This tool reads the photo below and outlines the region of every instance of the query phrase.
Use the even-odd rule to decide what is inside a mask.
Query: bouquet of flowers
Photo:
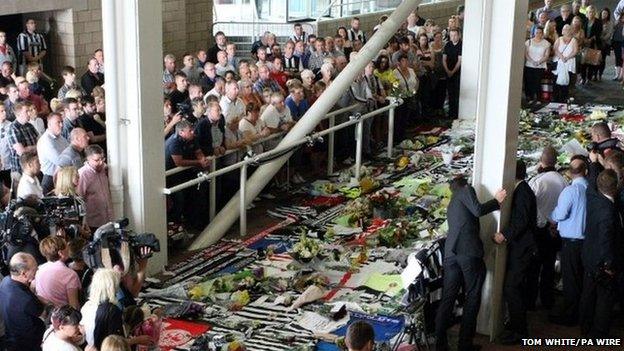
[[[416,95],[416,91],[408,90],[401,88],[400,83],[397,81],[392,84],[392,87],[389,94],[388,95],[392,97],[404,99],[410,98]]]
[[[291,256],[296,260],[302,262],[307,263],[311,261],[318,255],[321,249],[321,246],[319,241],[315,239],[309,238],[304,234],[302,234],[299,239],[299,241],[294,245],[292,249]]]

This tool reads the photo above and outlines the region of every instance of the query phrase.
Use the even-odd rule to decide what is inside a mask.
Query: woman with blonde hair
[[[124,336],[122,309],[116,295],[120,287],[120,282],[121,278],[120,273],[112,269],[100,268],[93,275],[88,299],[81,310],[82,318],[81,323],[84,327],[86,340],[89,346],[94,346],[99,350],[103,350],[102,348],[104,339],[110,335]],[[151,338],[147,335],[125,339],[129,345],[139,344],[146,345],[151,345]]]
[[[545,25],[544,28],[544,39],[545,39],[552,45],[554,45],[555,41],[559,38],[556,27],[556,21],[552,20],[548,20]]]
[[[130,348],[125,338],[121,337],[117,335],[111,335],[106,337],[102,343],[101,351],[130,351]]]
[[[77,191],[79,176],[77,169],[73,166],[60,167],[55,177],[55,184],[53,192],[55,196],[60,198],[64,197],[68,197],[73,199],[75,203],[75,208],[79,209],[77,215],[76,222],[82,222],[82,226],[78,228],[82,237],[88,239],[91,233],[91,232],[86,222],[86,206],[83,199]],[[57,234],[64,237],[68,240],[73,239],[66,237],[64,228],[59,228]]]
[[[73,166],[66,166],[59,169],[55,177],[55,181],[54,194],[59,197],[74,197],[78,195],[76,189],[78,182],[78,173],[77,169]]]
[[[562,36],[554,43],[554,60],[557,64],[557,68],[555,72],[557,76],[556,82],[558,102],[564,102],[568,99],[570,83],[574,81],[574,77],[576,73],[576,56],[579,50],[578,40],[572,35],[572,26],[565,24],[562,30]]]

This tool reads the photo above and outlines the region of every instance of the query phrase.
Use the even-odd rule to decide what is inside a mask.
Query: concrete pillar
[[[150,259],[149,271],[154,272],[161,271],[167,261],[167,241],[165,207],[165,201],[162,189],[165,183],[162,126],[159,119],[162,114],[162,92],[161,88],[162,66],[162,0],[130,0],[124,1],[102,0],[102,12],[105,60],[107,104],[107,130],[111,187],[115,204],[115,214],[129,216],[131,228],[138,232],[150,232],[157,235],[161,243],[161,252]]]
[[[462,48],[462,63],[460,83],[460,92],[458,116],[461,119],[467,119],[472,120],[476,118],[477,108],[477,104],[478,86],[480,82],[479,78],[482,73],[482,67],[480,64],[482,60],[484,35],[486,35],[484,29],[489,27],[489,23],[483,20],[485,12],[491,12],[491,8],[489,9],[485,7],[484,1],[466,1],[465,6],[465,17],[462,38],[464,44]]]
[[[483,290],[481,310],[479,316],[478,332],[490,335],[493,339],[502,329],[502,286],[504,278],[506,251],[504,247],[493,244],[490,237],[508,222],[510,204],[514,186],[515,168],[518,134],[518,123],[521,97],[524,50],[525,22],[528,5],[527,0],[517,0],[508,2],[495,0],[484,0],[480,1],[467,1],[465,28],[468,38],[465,39],[462,68],[462,89],[469,83],[475,84],[467,91],[461,89],[461,98],[464,103],[464,112],[467,111],[466,95],[472,96],[476,87],[475,104],[474,108],[476,119],[476,135],[473,182],[479,196],[483,200],[491,198],[496,190],[504,186],[509,194],[501,212],[485,217],[481,222],[482,241],[484,242],[487,275]],[[477,42],[469,41],[477,28],[481,31],[481,39]],[[474,80],[471,82],[464,82],[468,79]]]

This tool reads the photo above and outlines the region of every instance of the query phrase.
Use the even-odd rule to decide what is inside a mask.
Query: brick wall
[[[69,65],[76,67],[79,76],[85,71],[88,60],[96,49],[102,48],[101,0],[45,0],[43,6],[36,1],[30,0],[0,0],[0,15],[22,13],[27,14],[37,20],[39,30],[45,33],[50,49],[50,54],[45,61],[46,71],[61,82],[60,73],[62,66]],[[212,21],[212,0],[163,0],[163,51],[180,57],[185,52],[194,52],[201,48],[207,48],[208,41],[213,41],[210,34]]]

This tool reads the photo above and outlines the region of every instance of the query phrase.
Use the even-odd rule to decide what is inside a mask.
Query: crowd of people
[[[25,233],[14,231],[2,240],[3,279],[0,284],[0,350],[75,350],[127,351],[131,345],[149,345],[154,342],[147,336],[134,336],[133,331],[143,314],[134,301],[144,281],[147,259],[138,259],[126,267],[90,271],[83,260],[83,249],[98,228],[114,219],[105,158],[106,143],[103,51],[98,48],[89,60],[84,74],[78,78],[74,67],[66,66],[61,69],[63,85],[55,87],[55,81],[43,72],[42,60],[47,54],[46,38],[37,31],[35,19],[26,19],[24,31],[18,35],[16,49],[8,43],[6,33],[0,31],[0,200],[3,210],[11,200],[16,218],[33,218],[33,226]],[[45,198],[57,198],[59,202],[69,200],[76,208],[76,233],[60,223],[53,227],[39,226],[32,216],[40,216]]]
[[[601,9],[591,4],[590,0],[574,1],[570,4],[563,4],[559,10],[553,9],[553,0],[544,0],[544,6],[529,14],[529,22],[527,26],[528,38],[525,44],[525,61],[524,78],[525,96],[530,106],[539,101],[549,102],[553,100],[559,102],[567,102],[576,85],[599,84],[603,79],[607,57],[613,53],[615,61],[615,74],[608,79],[622,82],[624,78],[623,62],[624,24],[624,3],[620,2],[614,11],[606,7]]]
[[[522,340],[530,337],[526,314],[537,306],[549,312],[548,318],[551,323],[567,326],[580,326],[580,335],[586,339],[608,338],[615,314],[615,305],[624,310],[624,240],[622,236],[623,203],[622,176],[624,169],[624,154],[606,122],[598,122],[591,128],[592,146],[589,156],[574,155],[564,173],[556,168],[558,153],[552,146],[545,147],[539,161],[537,175],[527,180],[527,166],[521,159],[517,162],[510,221],[506,229],[492,236],[492,240],[498,244],[506,244],[508,253],[503,294],[507,319],[505,331],[499,340],[504,344],[520,344]],[[483,245],[479,236],[479,217],[499,209],[508,194],[501,189],[490,202],[480,203],[473,188],[460,176],[451,183],[452,197],[448,209],[449,232],[445,244],[443,293],[436,319],[436,332],[437,350],[448,350],[446,331],[452,323],[452,311],[461,286],[465,295],[459,338],[459,350],[472,350],[485,273]],[[555,303],[555,267],[558,256],[564,295],[561,302]]]
[[[110,269],[89,270],[82,258],[81,252],[98,228],[114,219],[105,159],[106,133],[104,52],[100,49],[94,51],[81,76],[75,67],[67,66],[60,68],[62,84],[44,73],[44,58],[49,54],[46,39],[33,19],[27,19],[14,47],[8,42],[6,33],[0,31],[0,191],[3,207],[14,203],[16,213],[36,213],[45,198],[71,199],[78,209],[79,228],[75,233],[62,225],[50,228],[35,227],[31,234],[5,243],[3,260],[6,266],[0,288],[0,350],[122,350],[133,345],[148,345],[154,341],[134,333],[143,312],[134,305],[145,276],[146,259],[139,259],[125,267],[118,265]],[[167,178],[167,184],[177,184],[215,163],[218,168],[237,163],[246,151],[258,154],[277,146],[276,138],[257,143],[261,139],[290,130],[365,44],[369,35],[360,26],[358,18],[352,18],[350,28],[340,27],[335,34],[324,37],[304,32],[300,24],[294,24],[292,37],[278,44],[275,34],[267,32],[253,46],[250,59],[237,55],[236,46],[221,32],[215,34],[213,47],[183,55],[180,67],[171,53],[164,56],[163,91],[165,169],[190,166],[191,170]],[[406,128],[429,116],[457,117],[463,14],[462,6],[449,21],[440,25],[413,12],[397,33],[359,75],[339,100],[335,108],[357,105],[356,112],[366,112],[387,104],[390,95],[406,101],[397,109],[396,138],[401,139]],[[206,224],[208,196],[203,185],[188,191],[201,193],[181,192],[171,197],[168,215],[170,221],[201,229]],[[364,155],[369,158],[383,140],[384,122],[367,120],[365,128]],[[218,206],[222,206],[238,189],[238,175],[230,173],[217,180]],[[292,163],[299,170],[308,160],[318,165],[323,161],[325,150],[322,145],[295,152]],[[337,139],[339,157],[348,158],[355,144],[351,130],[342,132]],[[296,171],[291,180],[297,184],[306,180]],[[449,103],[448,113],[443,112],[447,95]],[[285,181],[282,175],[275,178],[278,185]],[[381,16],[379,25],[388,17]]]
[[[289,131],[357,54],[367,40],[367,35],[360,26],[359,18],[353,17],[349,28],[339,27],[334,35],[323,36],[303,31],[301,24],[294,24],[292,34],[285,42],[279,43],[275,34],[266,31],[252,46],[249,58],[240,56],[234,43],[229,42],[225,32],[216,32],[214,47],[182,55],[182,65],[177,65],[173,54],[165,54],[163,76],[166,170],[178,167],[192,167],[193,169],[167,177],[167,185],[176,185],[197,177],[197,169],[208,169],[213,162],[219,168],[231,165],[243,159],[247,151],[257,154],[276,147],[276,139],[259,142],[275,134]],[[404,102],[397,110],[394,130],[395,140],[402,141],[407,128],[418,124],[430,117],[457,118],[459,97],[459,80],[461,72],[463,5],[446,23],[436,24],[433,20],[423,18],[415,10],[385,46],[354,80],[335,105],[334,109],[357,105],[355,112],[368,112],[388,104],[388,97],[401,98]],[[188,228],[203,228],[207,223],[208,203],[208,185],[175,193],[170,199],[168,221],[173,224],[183,224]],[[302,165],[312,165],[310,175],[317,175],[327,150],[322,144],[296,151],[290,162],[295,170],[289,180],[296,184],[307,181],[302,175]],[[384,143],[385,121],[378,118],[365,120],[363,136],[363,156],[368,159]],[[238,189],[239,177],[234,171],[216,179],[217,208],[221,208]],[[337,160],[351,163],[355,143],[352,129],[339,131],[336,141]],[[284,174],[275,178],[275,184],[279,186],[286,181]],[[349,115],[337,116],[337,122],[346,121]],[[274,197],[268,191],[261,196]],[[388,16],[379,18],[380,25]],[[443,111],[448,100],[448,111]],[[322,122],[318,129],[327,127]],[[192,204],[184,199],[193,198]]]

